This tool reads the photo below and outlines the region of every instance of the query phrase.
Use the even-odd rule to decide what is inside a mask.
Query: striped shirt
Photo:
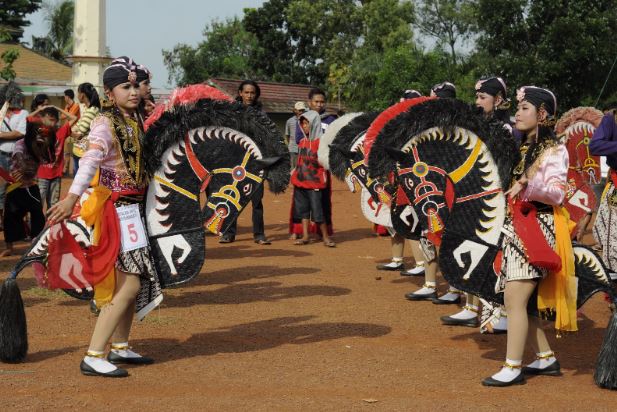
[[[81,115],[80,119],[73,127],[73,131],[80,132],[82,135],[81,139],[75,141],[73,147],[73,154],[78,157],[82,157],[87,145],[88,140],[87,137],[90,131],[90,125],[93,119],[97,116],[99,112],[99,108],[92,106],[84,111]]]

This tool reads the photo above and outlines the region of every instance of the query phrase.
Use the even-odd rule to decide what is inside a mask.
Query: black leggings
[[[41,232],[45,224],[45,217],[43,213],[40,192],[37,184],[26,188],[18,188],[7,194],[4,213],[4,230],[6,242],[13,242],[22,240],[26,237],[26,233],[24,219],[27,213],[30,213],[30,235],[33,239]]]

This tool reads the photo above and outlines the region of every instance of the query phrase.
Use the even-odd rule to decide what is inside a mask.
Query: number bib
[[[141,218],[138,204],[133,204],[116,208],[120,224],[121,234],[121,251],[126,252],[148,246],[148,241],[142,219]]]

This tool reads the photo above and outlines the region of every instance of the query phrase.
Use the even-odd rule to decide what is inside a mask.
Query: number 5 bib
[[[120,224],[121,234],[121,251],[126,252],[148,246],[148,242],[142,219],[141,218],[139,209],[139,205],[135,204],[122,206],[116,209]]]

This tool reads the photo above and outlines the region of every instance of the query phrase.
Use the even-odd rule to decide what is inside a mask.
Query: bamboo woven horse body
[[[368,169],[364,160],[363,144],[367,129],[376,117],[377,113],[364,113],[356,116],[340,129],[332,141],[326,154],[329,160],[330,169],[334,176],[346,182],[351,192],[355,193],[358,187],[361,193],[360,203],[363,214],[370,222],[391,228],[390,206],[391,194],[387,192],[387,183],[380,179],[373,179],[368,176]]]
[[[147,165],[153,177],[148,190],[146,208],[146,221],[158,272],[163,284],[167,286],[186,282],[199,273],[204,260],[205,237],[203,227],[217,234],[224,233],[265,180],[269,181],[271,190],[277,193],[282,192],[288,185],[290,164],[288,151],[275,125],[261,112],[251,109],[246,109],[239,104],[210,100],[201,100],[193,105],[177,107],[165,113],[147,132],[144,153],[151,153],[151,159],[165,159],[160,162],[151,161]],[[200,207],[199,196],[204,191],[208,197],[204,207]]]
[[[186,104],[179,102],[168,108],[150,127],[143,143],[143,152],[148,170],[153,177],[146,198],[146,223],[157,271],[163,287],[187,282],[200,272],[205,256],[204,221],[214,233],[219,233],[235,220],[255,191],[265,180],[269,181],[271,190],[277,193],[285,189],[289,180],[289,154],[275,125],[261,112],[243,107],[240,103],[201,98]],[[47,227],[35,240],[30,248],[17,263],[9,279],[3,285],[0,297],[0,361],[20,361],[25,357],[27,350],[25,318],[15,279],[29,263],[46,263],[49,243],[54,231]],[[66,221],[66,226],[84,252],[92,246],[92,230],[79,216],[80,205],[92,193],[91,188],[82,197],[72,217]],[[66,273],[60,273],[76,291],[67,290],[72,296],[89,299],[93,295],[83,290],[91,290],[93,285],[77,271],[71,269]],[[208,201],[202,211],[199,197],[204,190],[209,193]]]
[[[409,219],[403,222],[413,232],[418,234],[443,227],[439,259],[442,272],[450,285],[492,302],[503,303],[503,295],[495,293],[502,239],[501,229],[506,215],[506,200],[503,189],[509,186],[511,169],[517,161],[518,152],[511,137],[499,123],[486,121],[470,106],[454,100],[438,100],[415,107],[386,126],[377,139],[369,157],[369,171],[375,175],[382,175],[391,171],[396,173],[399,186],[408,199]],[[613,289],[600,258],[591,249],[577,245],[574,249],[575,271],[578,279],[577,306],[581,306],[596,292],[606,292],[615,300]],[[613,314],[599,357],[595,378],[599,386],[617,389],[617,315]],[[534,295],[529,301],[529,310],[533,313],[537,312],[537,300]]]
[[[399,187],[408,201],[402,224],[418,235],[424,232],[441,232],[440,265],[446,279],[452,286],[497,303],[503,303],[502,294],[494,293],[499,269],[499,257],[503,235],[501,230],[506,217],[506,199],[503,188],[509,186],[511,169],[519,157],[513,138],[498,122],[485,120],[470,106],[454,100],[437,100],[414,107],[385,126],[375,143],[369,157],[369,170],[372,174],[396,172]],[[578,249],[577,272],[579,279],[578,304],[582,305],[592,294],[601,291],[611,292],[610,283],[598,259],[587,249]]]
[[[603,116],[603,112],[591,107],[579,107],[570,110],[561,117],[555,126],[555,131],[563,140],[568,151],[569,158],[568,181],[568,188],[564,205],[570,214],[572,220],[578,223],[583,218],[582,225],[583,230],[589,222],[591,213],[596,209],[597,199],[591,185],[599,184],[601,179],[600,157],[591,155],[589,144],[596,129],[599,125]]]

